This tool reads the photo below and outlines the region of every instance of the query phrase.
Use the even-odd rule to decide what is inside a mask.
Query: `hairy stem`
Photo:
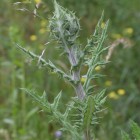
[[[76,82],[74,85],[74,86],[76,93],[77,97],[82,100],[83,100],[85,96],[85,92],[83,87],[80,81],[80,67],[78,70],[73,68],[76,66],[77,66],[78,63],[74,52],[73,52],[72,48],[69,48],[66,41],[65,40],[63,36],[63,34],[61,34],[62,41],[64,46],[64,48],[66,51],[68,55],[68,58],[70,62],[72,69],[72,80]]]
[[[78,62],[77,63],[76,57],[73,51],[72,52],[72,48],[71,50],[70,48],[69,55],[68,57],[72,67],[72,76],[73,81],[78,81],[78,83],[74,85],[75,90],[77,95],[79,99],[83,100],[85,96],[85,92],[83,87],[80,81],[80,68],[78,69],[73,68],[73,67],[77,66]]]

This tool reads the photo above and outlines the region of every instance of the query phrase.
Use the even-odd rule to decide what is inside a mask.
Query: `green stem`
[[[79,66],[79,70],[72,69],[72,81],[75,81],[76,83],[75,85],[74,83],[74,88],[76,92],[77,97],[82,100],[83,100],[85,96],[85,92],[83,87],[80,81],[80,68]],[[72,68],[76,66],[77,66],[78,62],[77,62],[75,54],[72,50],[71,48],[70,50],[64,38],[62,33],[61,32],[62,29],[60,27],[60,33],[61,37],[64,47],[64,48],[66,51],[68,55],[68,58]],[[71,45],[70,47],[72,47]],[[77,83],[78,81],[78,85]]]
[[[93,61],[91,63],[87,72],[87,73],[86,77],[87,75],[86,80],[83,87],[84,87],[85,91],[86,91],[89,84],[91,80],[90,79],[90,75],[91,75],[94,68],[94,64],[95,64],[98,58],[98,54],[96,54],[95,58],[92,58]]]

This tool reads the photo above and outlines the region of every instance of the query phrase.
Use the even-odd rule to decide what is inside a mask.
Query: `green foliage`
[[[52,35],[54,38],[55,39],[63,46],[66,53],[69,53],[69,49],[66,47],[71,47],[73,46],[75,41],[78,36],[78,34],[80,29],[79,20],[76,18],[75,14],[70,11],[66,9],[65,9],[59,5],[58,5],[56,1],[54,1],[54,5],[55,9],[54,15],[50,21],[50,27]]]
[[[107,62],[103,60],[100,60],[100,56],[103,52],[104,51],[108,49],[108,47],[104,48],[103,49],[103,44],[106,38],[106,33],[108,25],[108,20],[106,23],[104,27],[102,29],[101,25],[103,22],[103,13],[102,16],[98,23],[94,33],[93,34],[89,40],[88,38],[88,42],[84,50],[84,62],[89,68],[86,75],[86,80],[84,84],[84,88],[87,93],[89,92],[89,87],[91,80],[95,78],[96,75],[93,73],[93,69],[94,70],[96,66],[103,65],[105,65]],[[90,88],[92,88],[91,86]]]
[[[139,140],[140,138],[140,128],[135,122],[131,121],[130,124],[132,132],[132,136],[135,140]],[[131,140],[130,136],[125,132],[122,132],[122,140]]]
[[[101,25],[103,21],[103,15],[98,23],[94,33],[88,41],[87,45],[82,49],[76,40],[78,36],[78,33],[80,29],[79,21],[73,13],[62,7],[54,0],[54,6],[55,10],[54,15],[50,20],[50,24],[49,26],[51,30],[51,36],[57,41],[64,53],[63,54],[67,57],[69,61],[71,66],[70,71],[66,73],[55,66],[51,61],[47,61],[42,58],[43,55],[39,56],[29,51],[17,44],[18,48],[19,48],[34,59],[37,59],[41,66],[45,66],[62,77],[62,78],[67,80],[74,88],[76,93],[76,97],[69,99],[69,104],[66,108],[65,112],[61,113],[58,108],[59,103],[62,93],[60,92],[55,98],[53,104],[49,103],[46,97],[45,91],[42,96],[40,96],[34,92],[30,90],[24,89],[24,91],[28,94],[46,110],[47,114],[51,115],[50,120],[57,121],[62,126],[61,130],[65,131],[70,133],[72,140],[80,140],[84,139],[89,140],[93,138],[93,127],[98,123],[100,117],[97,115],[102,111],[102,107],[104,103],[106,98],[104,96],[105,90],[95,94],[96,93],[89,92],[89,88],[91,91],[91,87],[94,91],[91,81],[98,77],[98,75],[94,76],[94,71],[95,67],[100,65],[104,65],[106,62],[100,59],[101,54],[108,48],[103,48],[103,44],[106,38],[106,34],[108,23],[108,21],[102,29]],[[81,78],[81,70],[82,66],[89,66],[86,75],[86,80],[83,86],[80,80]]]
[[[67,120],[68,114],[67,115],[68,111],[67,110],[69,109],[66,109],[66,113],[62,114],[58,109],[59,101],[61,97],[62,93],[60,92],[55,98],[53,103],[49,103],[46,98],[46,93],[44,92],[42,96],[39,96],[38,94],[31,90],[23,89],[26,93],[32,97],[44,110],[47,114],[51,115],[51,120],[55,121],[59,123],[63,126],[63,131],[67,131],[70,132],[70,133],[72,136],[74,140],[78,139],[80,140],[80,136],[77,132],[75,128],[75,127],[70,124],[69,120]]]
[[[65,118],[69,120],[71,124],[76,126],[79,134],[82,130],[82,118],[86,122],[92,118],[91,116],[87,117],[87,118],[82,115],[90,112],[90,107],[85,105],[89,102],[87,97],[91,97],[101,91],[101,88],[106,88],[106,94],[108,94],[108,102],[106,102],[107,110],[106,110],[100,114],[100,110],[96,115],[93,116],[95,118],[94,123],[98,122],[98,125],[87,125],[94,133],[99,140],[120,140],[120,132],[117,128],[123,128],[124,131],[128,132],[128,120],[132,119],[139,124],[140,120],[140,114],[139,110],[140,102],[139,96],[140,86],[140,79],[139,75],[140,67],[138,64],[138,60],[140,60],[140,36],[139,23],[138,21],[139,17],[140,1],[136,0],[132,1],[128,0],[119,0],[115,1],[109,0],[105,1],[101,0],[59,0],[59,3],[68,9],[75,10],[80,20],[76,18],[74,13],[60,6],[63,10],[63,14],[69,12],[69,14],[75,22],[75,26],[79,26],[79,29],[76,39],[71,35],[70,39],[66,38],[68,43],[71,43],[72,38],[76,47],[73,47],[73,51],[79,60],[78,65],[82,63],[80,77],[83,85],[87,79],[88,62],[92,59],[92,54],[96,49],[97,43],[97,39],[93,35],[92,31],[97,27],[96,25],[103,9],[105,10],[105,18],[110,19],[108,32],[109,32],[108,36],[102,47],[116,45],[109,59],[112,62],[105,66],[98,66],[93,69],[92,77],[90,81],[90,85],[85,92],[88,96],[84,99],[83,108],[88,109],[82,112],[75,108],[79,105],[75,100],[80,104],[81,100],[76,97],[70,98],[75,95],[74,93],[75,85],[80,80],[71,80],[72,71],[78,67],[76,66],[72,67],[67,61],[67,54],[61,41],[56,40],[55,34],[51,33],[51,37],[57,42],[54,43],[49,37],[48,26],[52,23],[49,21],[56,21],[51,16],[53,8],[53,4],[52,0],[23,0],[19,2],[16,0],[1,0],[0,5],[0,82],[0,87],[1,91],[0,98],[0,139],[5,140],[9,139],[18,140],[53,140],[57,139],[55,134],[59,128],[63,128],[62,123],[56,122],[54,118],[51,122],[54,117],[48,113],[42,105],[36,106],[32,103],[30,98],[26,95],[24,90],[19,90],[19,87],[25,87],[28,89],[35,89],[37,95],[41,95],[44,90],[47,94],[47,101],[52,104],[56,95],[62,88],[63,90],[61,100],[57,109],[61,114],[65,114]],[[38,55],[31,57],[27,57],[19,51],[14,46],[15,43],[21,44],[18,46],[26,46],[26,50]],[[64,131],[59,139],[71,139],[72,134],[68,131]],[[106,54],[106,52],[98,57],[99,61],[103,62]],[[89,51],[84,52],[85,46],[89,45]],[[89,134],[92,136],[92,131],[87,133],[85,129],[85,136]],[[67,17],[60,15],[62,19],[67,21]],[[96,111],[96,107],[91,108],[91,112]],[[61,49],[59,50],[54,50],[54,46]],[[41,59],[45,60],[47,64],[43,63]],[[134,139],[131,133],[129,138]],[[103,22],[101,27],[105,27]],[[100,117],[104,116],[100,122]],[[59,56],[59,53],[65,54]],[[100,31],[104,30],[100,27]],[[65,32],[66,37],[68,32]],[[80,22],[81,28],[79,25],[79,20]],[[63,28],[67,27],[66,24]],[[45,42],[51,42],[48,44]],[[107,75],[107,77],[102,76]],[[64,81],[62,80],[66,77]]]
[[[136,140],[139,140],[140,138],[140,128],[136,123],[132,121],[131,124],[132,133]]]
[[[127,133],[122,131],[122,140],[131,140],[128,134]]]

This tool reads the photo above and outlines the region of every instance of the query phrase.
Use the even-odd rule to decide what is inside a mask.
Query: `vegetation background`
[[[48,30],[48,20],[51,16],[53,11],[53,5],[52,0],[34,0],[30,1],[26,0],[19,1],[20,3],[15,3],[17,0],[1,0],[0,3],[0,77],[0,139],[9,140],[55,140],[55,133],[59,128],[58,124],[54,124],[53,122],[48,122],[47,115],[43,112],[33,103],[28,96],[20,90],[21,87],[25,87],[35,89],[42,93],[45,89],[51,102],[61,89],[63,89],[63,101],[60,107],[62,110],[66,107],[63,104],[68,102],[69,97],[73,96],[73,89],[58,77],[56,78],[54,73],[52,73],[45,69],[39,69],[36,62],[34,62],[24,54],[17,49],[15,43],[18,43],[40,55],[42,51],[47,46],[43,45],[50,41]],[[136,0],[132,1],[128,0],[105,0],[59,0],[58,2],[64,7],[76,12],[77,17],[79,17],[81,22],[81,36],[79,40],[82,44],[86,44],[86,39],[92,33],[97,22],[100,17],[103,10],[105,11],[105,20],[110,19],[110,23],[108,31],[108,39],[106,42],[107,45],[114,46],[114,49],[110,58],[109,57],[110,63],[104,67],[97,67],[95,70],[107,76],[102,79],[95,80],[97,87],[103,87],[107,88],[107,92],[108,98],[106,104],[107,109],[104,113],[102,118],[100,124],[96,126],[96,134],[100,140],[120,140],[121,132],[121,128],[127,132],[130,132],[129,123],[130,119],[140,124],[140,114],[139,110],[140,104],[140,78],[139,74],[140,70],[140,22],[140,1]],[[48,46],[44,57],[54,61],[58,65],[67,71],[67,61],[62,58],[59,54],[59,51],[52,44]],[[40,16],[35,16],[35,11]],[[36,4],[38,8],[35,7]]]

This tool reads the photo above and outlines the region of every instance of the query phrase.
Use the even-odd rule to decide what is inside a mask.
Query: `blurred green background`
[[[59,128],[58,124],[48,121],[47,114],[34,104],[30,98],[19,89],[23,87],[34,89],[41,93],[45,90],[47,92],[50,102],[57,95],[60,90],[63,90],[63,97],[60,109],[64,109],[69,97],[74,96],[74,91],[69,85],[53,73],[44,68],[39,68],[36,62],[32,61],[28,56],[23,53],[16,47],[15,43],[17,43],[40,55],[44,48],[46,48],[44,44],[51,41],[50,36],[49,38],[48,20],[53,14],[53,5],[51,0],[34,0],[30,1],[26,0],[19,1],[13,0],[1,0],[0,3],[0,140],[56,140],[54,134]],[[121,132],[121,128],[129,133],[129,120],[131,119],[140,124],[140,114],[139,110],[140,106],[140,64],[140,0],[105,0],[57,0],[64,7],[76,12],[76,16],[80,18],[81,25],[81,29],[79,40],[83,46],[86,44],[87,39],[93,32],[98,20],[100,17],[103,10],[105,11],[105,20],[109,19],[110,21],[108,32],[108,38],[105,45],[115,46],[111,56],[108,60],[112,61],[104,67],[97,67],[95,71],[107,75],[102,79],[95,80],[95,84],[100,88],[107,88],[106,94],[108,97],[106,104],[107,110],[101,115],[105,116],[100,120],[100,124],[96,126],[95,132],[99,140],[120,140]],[[55,44],[49,43],[52,45],[48,45],[44,58],[49,59],[65,70],[69,70],[69,63],[60,56],[60,51],[55,47]],[[33,15],[37,11],[37,16]]]

